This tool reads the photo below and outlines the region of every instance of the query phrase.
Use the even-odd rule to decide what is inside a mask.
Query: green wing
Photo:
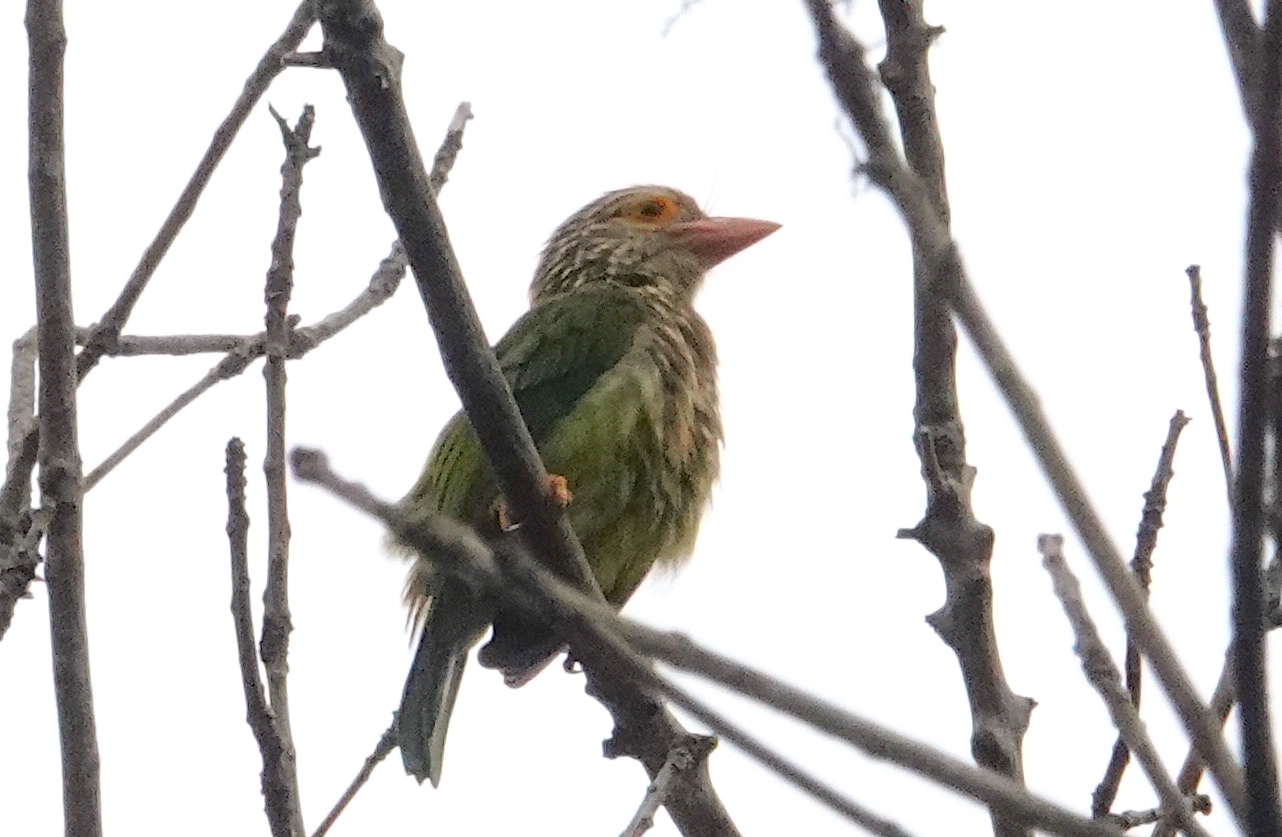
[[[624,357],[647,313],[642,302],[626,288],[603,284],[581,288],[538,305],[517,321],[496,347],[497,358],[535,442],[541,446],[562,419],[568,416],[587,392]],[[492,504],[496,491],[479,441],[461,410],[442,431],[423,474],[406,501],[413,505],[423,504],[484,530],[493,528]]]

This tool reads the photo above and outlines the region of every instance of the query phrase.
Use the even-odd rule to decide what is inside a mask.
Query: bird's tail
[[[483,628],[470,628],[465,606],[461,608],[443,596],[434,605],[425,620],[415,656],[405,685],[397,722],[398,742],[406,772],[416,777],[420,783],[427,778],[435,788],[439,784],[446,736],[451,713],[456,699],[470,648],[479,638]]]

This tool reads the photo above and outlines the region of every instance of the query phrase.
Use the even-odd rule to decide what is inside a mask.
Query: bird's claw
[[[569,505],[573,498],[566,479],[558,474],[549,474],[547,480],[549,494],[553,501],[563,508]],[[505,532],[515,531],[520,528],[522,522],[511,519],[503,499],[499,498],[495,503],[495,512],[500,529]]]

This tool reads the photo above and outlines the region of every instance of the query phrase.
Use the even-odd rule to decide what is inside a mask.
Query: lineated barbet
[[[611,604],[621,608],[655,564],[674,565],[689,555],[718,470],[721,438],[714,341],[706,324],[692,303],[707,270],[778,229],[775,222],[705,215],[691,197],[667,187],[640,186],[608,193],[565,220],[546,244],[530,290],[531,308],[496,345],[497,359],[551,476],[550,490],[563,503],[602,591]],[[493,626],[493,638],[478,655],[482,664],[502,671],[509,685],[520,685],[539,671],[562,647],[546,628],[499,609],[458,580],[437,572],[429,556],[414,556],[405,598],[421,635],[398,715],[398,742],[407,772],[438,785],[448,722],[470,648]],[[474,527],[485,538],[498,539],[509,524],[485,456],[466,416],[461,411],[445,426],[417,483],[402,502],[402,507],[442,513]]]

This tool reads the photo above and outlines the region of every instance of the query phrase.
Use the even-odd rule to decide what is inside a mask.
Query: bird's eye
[[[679,207],[676,201],[664,196],[652,196],[640,201],[627,207],[622,214],[627,218],[647,224],[661,224],[675,219],[679,211]]]

